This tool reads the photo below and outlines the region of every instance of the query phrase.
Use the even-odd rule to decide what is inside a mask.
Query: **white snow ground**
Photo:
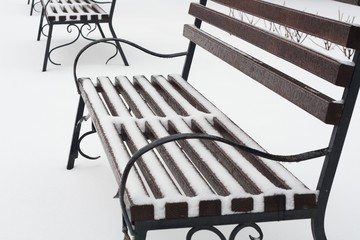
[[[67,48],[54,52],[53,57],[55,61],[62,62],[62,66],[48,65],[48,71],[43,73],[41,69],[45,45],[44,37],[37,43],[36,38],[39,19],[39,12],[29,17],[29,7],[24,0],[3,1],[1,18],[2,32],[0,40],[0,62],[2,91],[0,95],[1,122],[0,147],[1,151],[0,172],[0,240],[69,240],[122,239],[121,226],[121,214],[118,200],[112,198],[116,190],[116,184],[106,159],[102,157],[97,161],[88,161],[83,158],[79,158],[74,169],[70,171],[65,170],[78,97],[72,77],[72,62],[75,54],[87,41],[81,40]],[[266,106],[258,109],[246,109],[252,95],[250,89],[237,87],[233,80],[235,71],[214,60],[210,60],[199,49],[190,80],[207,95],[213,93],[223,85],[226,92],[214,96],[212,100],[246,130],[267,149],[276,153],[295,152],[323,146],[322,138],[326,139],[327,132],[318,129],[317,122],[310,118],[305,120],[296,118],[296,111],[292,121],[277,119],[273,112],[269,112],[266,104],[283,104],[265,95],[255,99]],[[161,0],[143,1],[118,0],[114,23],[118,36],[137,42],[149,48],[163,52],[185,51],[188,42],[182,36],[182,26],[184,22],[192,23],[192,19],[186,13],[189,0]],[[326,230],[328,239],[356,239],[358,234],[359,216],[360,178],[358,172],[360,165],[359,157],[360,107],[359,102],[355,110],[329,202],[326,218]],[[88,72],[92,75],[143,74],[169,72],[174,73],[181,71],[183,59],[174,60],[169,63],[149,57],[127,46],[123,47],[131,67],[123,67],[119,58],[107,66],[102,64],[114,49],[108,46],[103,46],[90,52],[81,72]],[[296,221],[276,224],[272,223],[261,224],[267,240],[287,239],[302,240],[311,238],[309,221]],[[304,182],[311,186],[316,184],[313,180],[319,169],[319,163],[304,163],[300,169],[292,165],[287,166],[295,170]],[[149,239],[184,239],[186,231],[177,229],[175,232],[165,231],[157,233],[149,233]],[[93,155],[103,154],[95,135],[84,142],[84,150]],[[54,46],[72,39],[63,28],[54,31]],[[318,0],[320,8],[327,11],[333,10],[335,16],[338,12],[334,3],[327,0]],[[242,116],[242,109],[250,110],[258,118],[267,118],[265,123],[251,121],[251,116]],[[195,81],[204,67],[211,77],[206,84]],[[290,123],[294,123],[298,129],[283,136],[276,135],[279,129],[292,129]],[[225,74],[228,78],[221,80],[221,86],[215,78]],[[213,69],[214,64],[220,64],[220,70]],[[304,9],[310,9],[305,1],[301,1],[304,5]],[[261,136],[265,130],[268,137]],[[315,136],[307,137],[315,132]],[[205,239],[205,235],[198,238]],[[231,99],[235,96],[236,102]]]

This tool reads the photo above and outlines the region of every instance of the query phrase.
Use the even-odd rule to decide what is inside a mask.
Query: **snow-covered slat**
[[[188,209],[178,210],[178,214],[182,214],[184,216],[195,216],[207,214],[208,210],[216,208],[221,212],[221,206],[219,201],[211,200],[215,198],[213,192],[196,169],[191,163],[178,146],[174,143],[168,143],[158,149],[159,154],[179,186],[187,197],[191,199],[187,201]],[[127,78],[123,77],[116,77],[116,87],[122,95],[127,101],[130,107],[137,117],[147,118],[145,129],[147,136],[151,131],[151,135],[155,138],[164,137],[170,134],[156,117],[153,112],[137,92]],[[168,211],[169,206],[166,206],[166,215],[169,216]],[[139,79],[143,78],[141,75],[134,78]],[[206,195],[206,201],[202,201]],[[149,88],[147,91],[151,91]],[[176,114],[174,111],[172,114]]]
[[[87,78],[79,79],[81,93],[84,100],[89,109],[89,113],[91,114],[93,123],[97,126],[97,130],[106,134],[99,135],[100,138],[117,181],[120,185],[120,180],[128,160],[130,157],[124,144],[120,138],[114,125],[111,121],[104,121],[104,117],[108,116],[108,112],[101,99],[91,80]],[[153,219],[153,204],[151,199],[143,184],[140,180],[139,173],[135,170],[130,172],[126,192],[126,196],[130,206],[129,210],[134,218],[140,212],[145,212],[149,215],[142,213],[142,219],[146,218]]]
[[[255,212],[300,209],[316,204],[316,191],[311,191],[279,163],[269,161],[241,152],[227,145],[196,139],[168,143],[145,154],[137,164],[132,176],[135,183],[142,188],[142,192],[131,193],[131,185],[127,186],[127,197],[129,201],[129,209],[132,220],[165,219],[184,217],[230,214],[238,212]],[[143,76],[135,76],[132,81],[122,76],[116,77],[114,84],[108,77],[98,77],[96,86],[90,83],[91,79],[80,80],[81,92],[112,166],[119,180],[125,164],[133,153],[153,140],[176,133],[186,133],[201,132],[228,138],[254,148],[261,150],[263,149],[218,109],[189,84],[179,76],[171,75],[166,77],[155,75],[149,80]]]
[[[49,22],[59,22],[84,21],[100,21],[109,19],[109,14],[102,8],[97,4],[90,1],[86,1],[82,0],[78,1],[67,1],[61,0],[63,1],[52,1],[47,5],[45,13]],[[47,1],[43,0],[43,6],[45,6]]]

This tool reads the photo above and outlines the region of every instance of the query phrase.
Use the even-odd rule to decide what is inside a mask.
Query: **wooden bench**
[[[90,44],[82,50],[75,61],[75,79],[80,97],[67,169],[72,169],[80,151],[80,131],[85,105],[89,112],[94,132],[98,133],[119,186],[119,195],[123,217],[125,238],[128,230],[135,239],[145,239],[148,230],[179,228],[193,228],[188,232],[187,239],[199,230],[206,229],[212,231],[222,239],[227,238],[213,225],[238,224],[230,235],[232,240],[243,227],[251,226],[260,234],[259,239],[263,239],[263,233],[256,223],[263,222],[302,219],[310,219],[314,238],[325,240],[324,219],[327,203],[360,85],[359,65],[360,27],[263,1],[249,0],[219,0],[209,1],[212,7],[208,9],[206,0],[201,0],[199,4],[191,3],[188,13],[196,18],[194,25],[185,24],[183,33],[190,41],[182,74],[144,76],[119,76],[113,79],[107,77],[89,78],[78,78],[76,70],[80,56],[88,48],[96,44],[115,39],[105,39]],[[327,146],[292,155],[275,155],[267,152],[235,123],[187,81],[196,46],[201,47],[285,99],[302,109],[304,116],[310,114],[327,126],[334,126]],[[273,32],[229,16],[228,8],[234,9],[283,26],[356,50],[353,61],[336,60],[302,44],[298,44]],[[246,52],[247,44],[236,42],[237,37],[272,54],[274,59],[282,59],[322,79],[303,83],[304,74],[293,77],[261,60],[265,53],[255,56]],[[293,174],[283,166],[282,162],[300,162],[305,160],[322,161],[323,165],[316,188],[310,189]],[[337,86],[343,93],[337,100],[309,85],[329,84]],[[213,35],[223,36],[214,27],[224,30],[233,44]],[[279,112],[285,120],[292,113],[292,109]],[[207,83],[207,69],[203,69],[202,84]],[[120,42],[140,47],[123,39],[116,39]],[[174,57],[182,54],[158,55],[164,57]],[[246,77],[239,73],[239,80]],[[254,123],[264,120],[255,118]],[[255,106],[257,102],[248,101]],[[156,54],[141,48],[148,53]]]
[[[47,64],[49,60],[55,64],[50,58],[51,48],[50,50],[53,28],[54,25],[63,25],[74,26],[80,24],[85,25],[94,24],[99,28],[102,38],[106,38],[100,24],[107,23],[113,38],[117,38],[116,34],[113,28],[112,20],[116,2],[116,0],[107,1],[83,0],[41,0],[42,8],[37,39],[39,41],[44,28],[43,21],[46,17],[48,29],[47,40],[43,65],[43,71],[47,70]],[[117,48],[122,58],[125,65],[128,65],[127,60],[119,43],[117,41]],[[82,32],[82,27],[78,27],[79,34],[74,41],[78,39],[81,36],[85,37]],[[110,5],[109,11],[106,11],[100,6],[105,4]],[[71,44],[72,42],[65,44],[63,46]],[[54,48],[55,49],[60,48],[58,47]]]

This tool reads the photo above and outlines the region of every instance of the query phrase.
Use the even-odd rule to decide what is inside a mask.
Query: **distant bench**
[[[48,26],[47,40],[42,71],[46,71],[48,61],[56,65],[61,65],[51,60],[51,54],[53,50],[69,45],[76,41],[81,36],[89,40],[93,40],[84,35],[83,30],[84,26],[90,27],[90,24],[94,24],[96,28],[88,30],[91,32],[98,28],[102,37],[102,38],[106,38],[100,24],[107,23],[111,34],[115,39],[117,37],[113,27],[113,16],[116,4],[116,0],[105,1],[87,0],[40,0],[42,6],[37,39],[39,41],[43,32],[44,27]],[[76,27],[78,31],[78,35],[73,41],[51,49],[50,47],[53,33],[53,27],[56,25],[67,25],[68,27],[68,32],[72,32],[69,27]],[[122,58],[124,65],[128,65],[127,60],[119,43],[117,42],[117,48]],[[108,5],[108,10],[104,10],[101,6]],[[43,24],[44,19],[46,19],[47,23]],[[79,27],[76,25],[82,25]]]
[[[75,62],[75,80],[81,96],[74,128],[72,144],[67,168],[72,169],[79,152],[86,157],[79,147],[82,137],[97,131],[119,186],[119,196],[123,213],[125,237],[128,231],[137,239],[145,239],[148,230],[191,227],[187,239],[199,230],[210,230],[225,240],[225,235],[212,225],[238,224],[230,235],[232,240],[243,227],[252,227],[260,234],[259,239],[263,239],[263,233],[256,223],[263,222],[300,219],[311,219],[314,239],[326,239],[324,228],[324,217],[328,199],[358,92],[360,81],[357,49],[353,62],[338,61],[269,31],[239,20],[217,10],[206,7],[206,1],[191,3],[189,13],[195,17],[195,25],[184,25],[184,36],[190,40],[182,75],[154,75],[149,78],[142,76],[127,77],[121,76],[111,79],[107,77],[99,77],[95,80],[76,77],[76,68],[81,54],[90,46],[115,39],[106,39],[89,44],[78,56]],[[268,153],[248,135],[187,81],[196,45],[203,48],[287,100],[304,110],[304,117],[309,114],[334,127],[328,146],[288,156],[281,156]],[[214,0],[212,4],[218,3],[277,24],[309,34],[349,48],[360,49],[360,27],[262,1],[246,0]],[[292,77],[241,50],[242,44],[234,46],[201,29],[206,22],[232,35],[233,40],[238,37],[323,79],[343,89],[342,99],[334,99],[300,81],[303,76]],[[324,156],[323,165],[316,189],[309,189],[299,179],[283,166],[281,162],[299,162]],[[85,104],[91,118],[93,130],[80,137]],[[124,39],[116,40],[131,45],[151,54],[163,57],[176,57],[184,54],[165,55],[156,54]],[[292,110],[273,114],[282,114],[285,120]],[[204,68],[202,84],[206,84],[207,72]],[[264,120],[256,118],[253,123]],[[233,111],[239,111],[235,106]]]

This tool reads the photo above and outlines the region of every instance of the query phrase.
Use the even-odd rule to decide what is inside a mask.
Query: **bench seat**
[[[51,1],[46,0],[42,0],[43,6],[46,6],[45,14],[49,22],[57,22],[80,21],[96,21],[109,20],[109,13],[102,9],[99,5],[88,0],[49,0]]]
[[[134,171],[130,172],[126,187],[126,201],[131,221],[207,216],[216,216],[248,212],[266,212],[315,208],[317,203],[317,191],[310,190],[280,163],[250,154],[225,144],[213,141],[192,139],[168,143],[143,155],[142,160],[138,161]],[[143,76],[136,76],[131,80],[123,76],[116,77],[113,82],[107,77],[99,77],[95,82],[89,78],[80,78],[78,82],[80,91],[102,143],[119,185],[122,173],[131,155],[142,147],[156,139],[176,133],[205,133],[223,137],[258,150],[264,151],[256,142],[179,75],[169,75],[167,78],[159,75],[153,75],[150,80]]]

